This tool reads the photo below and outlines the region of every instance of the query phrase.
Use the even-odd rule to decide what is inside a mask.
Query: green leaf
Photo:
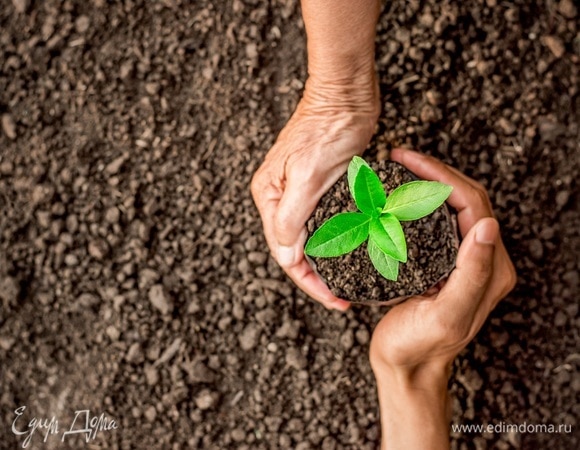
[[[382,252],[373,239],[371,238],[366,246],[372,263],[376,270],[385,278],[394,281],[396,281],[398,277],[399,262]]]
[[[382,252],[403,263],[407,261],[407,250],[404,232],[398,219],[391,214],[387,213],[376,219],[372,220],[369,231],[371,238]]]
[[[386,194],[382,183],[375,172],[371,169],[365,166],[361,166],[355,180],[353,196],[356,204],[359,210],[370,215],[375,216],[380,215],[381,211],[385,204],[386,200]]]
[[[309,239],[305,247],[305,254],[316,257],[335,257],[343,255],[355,249],[367,239],[369,232],[369,224],[371,217],[360,213],[349,212],[337,214],[324,223]]]
[[[370,167],[366,161],[362,158],[358,156],[354,156],[349,164],[347,172],[347,176],[349,188],[354,200],[355,185],[355,181],[359,171],[361,167],[366,167],[370,169]]]
[[[383,212],[391,213],[401,221],[417,220],[430,214],[443,204],[450,195],[453,187],[439,182],[431,181],[414,181],[402,185],[397,188],[388,196],[384,207]]]

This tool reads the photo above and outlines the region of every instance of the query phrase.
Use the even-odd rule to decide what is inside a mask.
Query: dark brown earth
[[[405,234],[408,252],[408,262],[399,265],[399,275],[396,281],[387,280],[375,269],[370,260],[365,243],[349,254],[334,258],[312,258],[313,267],[325,281],[333,293],[340,298],[354,302],[369,303],[389,301],[393,304],[409,296],[421,294],[435,285],[449,274],[454,267],[459,243],[456,223],[445,203],[430,215],[419,220],[401,223]],[[357,210],[348,186],[346,173],[321,199],[316,209],[307,224],[309,235],[313,234],[323,223],[338,213]],[[415,176],[398,163],[390,161],[379,161],[370,164],[382,181],[387,194],[402,184],[415,180]]]
[[[61,431],[70,427],[76,409],[117,420],[118,429],[100,433],[92,444],[101,448],[298,449],[375,449],[380,439],[374,380],[368,362],[369,335],[382,314],[379,308],[357,307],[345,314],[328,312],[298,292],[269,256],[249,190],[251,177],[297,103],[306,75],[304,34],[297,0],[235,0],[231,2],[4,0],[0,10],[0,449],[20,448],[24,439],[11,432],[16,407],[27,406],[25,419],[57,416]],[[455,363],[450,388],[453,398],[453,424],[569,424],[573,433],[453,432],[452,449],[578,449],[580,408],[578,282],[580,217],[578,211],[580,45],[577,8],[572,0],[532,1],[388,1],[381,16],[377,39],[377,66],[380,78],[383,110],[369,154],[384,159],[392,146],[407,145],[436,156],[486,185],[518,272],[518,284]],[[78,436],[61,441],[62,434],[46,438],[37,431],[29,449],[92,448]]]

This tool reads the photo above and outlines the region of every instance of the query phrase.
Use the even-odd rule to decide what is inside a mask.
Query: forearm
[[[380,10],[379,0],[302,0],[301,2],[307,37],[308,65],[310,77],[319,78],[323,81],[339,82],[343,80],[350,83],[353,78],[367,82],[369,76],[374,77],[374,53],[376,26]]]
[[[426,371],[420,374],[395,373],[388,369],[382,370],[374,368],[377,382],[380,411],[382,436],[381,445],[381,450],[440,450],[449,448],[449,417],[448,413],[449,409],[447,387],[447,374],[445,370]]]

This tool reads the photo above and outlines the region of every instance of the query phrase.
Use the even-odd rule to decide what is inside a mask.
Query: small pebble
[[[77,266],[79,261],[78,260],[77,256],[74,254],[67,254],[64,259],[65,264],[70,267],[72,267]]]
[[[213,392],[208,389],[204,389],[196,396],[195,400],[195,404],[199,409],[203,411],[211,409],[216,403],[217,397]]]
[[[258,344],[261,333],[260,328],[254,323],[249,323],[244,329],[238,338],[242,350],[247,351],[252,350]]]
[[[343,348],[344,349],[348,351],[349,350],[353,347],[354,343],[354,335],[352,329],[347,329],[340,337],[340,343]]]
[[[357,342],[361,345],[367,345],[370,340],[370,335],[367,329],[365,328],[360,328],[356,331],[355,335]]]
[[[246,50],[246,55],[249,59],[253,60],[257,59],[258,55],[257,46],[255,43],[249,43],[246,45],[245,52]]]
[[[126,159],[124,155],[119,157],[118,157],[109,163],[105,168],[105,172],[110,175],[114,175],[117,174],[124,163]]]
[[[516,130],[516,126],[508,120],[507,119],[502,117],[498,121],[498,126],[501,128],[505,135],[510,135],[514,134]]]
[[[12,3],[17,13],[21,14],[25,13],[29,6],[29,4],[30,0],[12,0]]]
[[[136,364],[142,363],[144,359],[144,355],[140,344],[138,343],[133,343],[129,348],[125,356],[125,358],[129,363]]]
[[[1,348],[6,351],[10,350],[16,341],[17,340],[13,337],[4,336],[0,336],[0,348]]]
[[[112,207],[108,208],[105,214],[105,219],[108,223],[113,224],[115,224],[119,222],[120,216],[120,212],[118,208],[116,207]]]
[[[443,98],[442,94],[434,90],[428,90],[425,95],[427,100],[429,104],[433,106],[437,106],[441,104],[443,100]]]
[[[268,342],[267,349],[268,351],[273,353],[277,352],[278,348],[278,345],[274,342],[270,342],[269,344]]]
[[[570,195],[569,191],[565,190],[561,190],[563,191],[559,191],[556,195],[556,204],[560,207],[561,207],[565,206],[569,199]]]
[[[83,33],[87,31],[90,25],[90,20],[88,16],[84,15],[78,17],[75,21],[75,28],[78,33]]]
[[[243,442],[246,438],[246,434],[243,429],[239,428],[235,428],[231,433],[232,440],[235,442]]]
[[[248,254],[248,261],[254,264],[258,265],[262,265],[266,262],[268,257],[266,253],[253,251]]]
[[[5,175],[9,175],[13,173],[14,167],[13,163],[11,161],[5,160],[0,163],[0,174]]]
[[[538,117],[538,130],[542,141],[548,142],[552,142],[566,131],[564,126],[560,123],[553,120],[547,117]]]
[[[145,411],[144,416],[148,422],[154,422],[156,418],[157,414],[157,412],[154,406],[149,406]]]
[[[243,304],[239,303],[234,303],[232,310],[232,313],[235,319],[240,321],[244,319],[245,315],[245,310]]]
[[[565,326],[567,321],[567,317],[565,313],[562,311],[558,311],[555,316],[554,323],[555,326],[557,327],[561,327]]]
[[[300,321],[285,321],[282,325],[276,332],[276,337],[283,338],[287,338],[293,340],[297,339],[299,335],[300,329]]]
[[[287,352],[285,359],[288,366],[293,368],[299,370],[306,368],[307,364],[307,360],[296,347],[290,347]]]
[[[148,365],[146,365],[144,371],[146,381],[149,386],[153,386],[157,384],[159,380],[159,374],[157,370],[154,366]]]
[[[438,118],[438,114],[437,109],[432,106],[432,105],[427,104],[422,107],[420,114],[420,120],[425,123],[432,123],[437,122]]]
[[[531,257],[536,260],[541,260],[544,254],[544,251],[542,243],[539,239],[532,239],[529,243],[529,249]]]
[[[547,35],[542,38],[542,42],[551,52],[556,58],[561,58],[565,52],[565,48],[564,44],[560,38],[551,35]]]
[[[577,9],[572,0],[561,0],[558,5],[558,9],[561,14],[568,19],[574,19],[577,15]]]
[[[106,329],[105,331],[107,335],[111,340],[112,341],[116,341],[120,338],[120,333],[119,329],[112,325],[109,325]]]
[[[148,295],[150,301],[153,306],[163,314],[168,314],[172,308],[171,303],[167,297],[164,290],[163,286],[160,284],[156,284],[150,288]]]
[[[7,114],[3,114],[1,118],[2,130],[3,128],[4,133],[8,138],[12,140],[16,139],[17,136],[16,131],[16,126],[14,121],[11,115]]]
[[[103,239],[100,239],[89,242],[88,247],[88,253],[94,258],[98,260],[104,259],[107,254],[109,249],[108,244]]]

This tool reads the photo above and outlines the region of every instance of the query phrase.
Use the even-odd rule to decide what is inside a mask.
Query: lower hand
[[[383,426],[383,445],[389,448],[423,449],[448,447],[447,413],[447,381],[451,363],[462,349],[471,341],[500,300],[514,287],[516,280],[515,271],[500,237],[498,223],[494,218],[490,201],[483,186],[452,168],[430,157],[406,150],[394,150],[392,157],[420,177],[452,185],[454,189],[448,201],[458,212],[458,223],[463,239],[457,256],[456,267],[440,291],[414,297],[392,308],[375,328],[370,347],[370,359],[378,384]],[[422,433],[413,432],[412,427],[421,427]]]

